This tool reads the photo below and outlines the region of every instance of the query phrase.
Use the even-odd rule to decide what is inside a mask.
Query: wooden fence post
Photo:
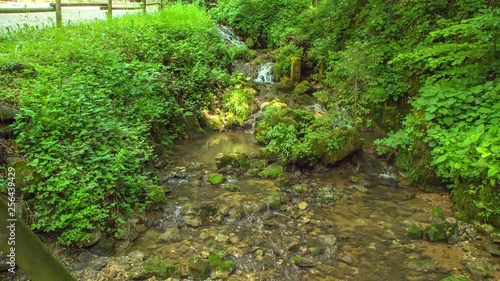
[[[147,5],[146,7],[147,3],[147,0],[143,0],[143,12],[146,13],[147,12],[146,8],[147,10]]]
[[[108,4],[107,13],[107,17],[108,19],[112,19],[112,0],[108,0],[107,2]]]
[[[61,0],[56,0],[55,3],[56,22],[56,23],[58,27],[61,27],[62,25],[62,13],[61,4]]]
[[[164,0],[160,0],[160,10],[163,10],[164,8]]]

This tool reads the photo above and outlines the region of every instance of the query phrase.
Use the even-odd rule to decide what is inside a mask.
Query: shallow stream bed
[[[253,144],[253,135],[240,133],[217,133],[200,139],[187,141],[176,147],[166,186],[170,190],[168,206],[156,214],[157,227],[148,229],[127,251],[140,251],[147,257],[159,257],[184,269],[191,258],[217,252],[234,261],[237,266],[232,274],[211,277],[230,280],[440,280],[450,275],[467,276],[473,280],[483,280],[480,276],[471,273],[465,265],[475,260],[490,264],[496,262],[478,248],[483,243],[481,235],[450,245],[444,242],[431,242],[411,239],[405,236],[406,229],[412,224],[430,224],[432,205],[441,204],[447,216],[451,215],[446,196],[425,194],[399,185],[396,180],[365,173],[362,163],[345,163],[335,168],[312,171],[289,171],[289,180],[285,182],[242,175],[232,170],[218,171],[226,175],[227,182],[238,187],[239,192],[228,192],[223,186],[212,186],[207,181],[207,175],[216,171],[215,160],[217,154],[236,152],[255,155],[259,148]],[[277,193],[282,196],[278,206],[269,198]],[[378,161],[373,157],[365,157],[362,161]],[[367,181],[360,187],[352,183],[361,181]],[[158,239],[166,233],[166,239]]]

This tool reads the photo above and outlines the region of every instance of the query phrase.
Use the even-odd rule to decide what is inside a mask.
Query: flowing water
[[[254,81],[256,82],[263,83],[273,83],[274,71],[274,63],[270,62],[268,62],[263,64],[262,64],[259,70],[257,77]]]
[[[231,45],[238,46],[244,45],[244,44],[229,26],[219,25],[218,28],[219,33],[221,36],[226,42],[227,43]]]
[[[417,191],[398,187],[391,172],[383,168],[375,174],[373,170],[368,173],[363,169],[364,165],[345,163],[335,168],[314,172],[290,171],[292,181],[283,185],[271,180],[243,175],[236,170],[223,170],[228,182],[239,187],[240,192],[230,192],[221,187],[212,186],[206,181],[207,174],[216,171],[215,160],[217,153],[241,152],[254,157],[259,148],[253,143],[253,135],[240,133],[216,133],[197,140],[189,140],[175,148],[173,166],[167,170],[168,176],[165,184],[170,191],[167,206],[152,219],[156,221],[157,228],[150,228],[131,246],[130,250],[140,250],[148,256],[160,257],[168,262],[184,266],[190,258],[204,252],[220,252],[236,263],[236,270],[223,280],[439,280],[451,274],[465,274],[466,270],[460,261],[466,253],[464,243],[460,246],[409,239],[403,234],[411,223],[429,223],[431,206],[423,200]],[[272,205],[267,198],[279,191],[283,197],[282,204],[278,207]],[[169,233],[174,229],[175,237],[166,242],[159,241],[158,236],[165,232]],[[365,191],[355,188],[352,181],[367,180]],[[376,161],[369,157],[364,160]]]

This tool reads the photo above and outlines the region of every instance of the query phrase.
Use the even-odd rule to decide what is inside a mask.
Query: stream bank
[[[183,142],[175,147],[169,166],[159,172],[159,180],[168,196],[168,203],[156,206],[129,222],[123,238],[117,241],[103,236],[98,243],[82,250],[51,246],[57,255],[64,254],[63,260],[80,280],[196,280],[204,279],[245,280],[372,280],[375,274],[377,280],[439,280],[448,276],[465,276],[472,280],[498,279],[498,258],[491,257],[481,249],[489,243],[488,233],[479,233],[470,225],[459,222],[453,218],[446,196],[429,195],[409,188],[398,175],[374,156],[370,142],[364,142],[364,153],[359,153],[331,167],[316,166],[311,170],[298,170],[261,157],[252,133],[223,132],[210,134]],[[423,237],[419,232],[441,222],[456,226],[454,240],[431,242],[420,239],[410,239],[412,235]],[[276,95],[271,88],[260,89],[261,94]],[[251,132],[258,117],[245,128]],[[418,230],[408,233],[414,224]],[[426,240],[434,240],[428,233]]]

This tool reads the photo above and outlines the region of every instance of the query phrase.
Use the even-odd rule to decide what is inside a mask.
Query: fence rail
[[[107,10],[107,17],[112,19],[112,10],[137,10],[142,9],[145,13],[148,6],[159,6],[160,10],[164,8],[164,0],[161,0],[158,2],[147,3],[147,0],[142,0],[142,3],[127,5],[113,6],[113,1],[109,0],[106,2],[93,3],[67,2],[61,2],[61,0],[55,0],[55,2],[49,3],[49,7],[10,7],[0,8],[0,14],[7,13],[5,14],[17,13],[32,13],[51,12],[55,12],[56,16],[56,22],[57,26],[62,26],[62,7],[98,7],[102,10]]]

